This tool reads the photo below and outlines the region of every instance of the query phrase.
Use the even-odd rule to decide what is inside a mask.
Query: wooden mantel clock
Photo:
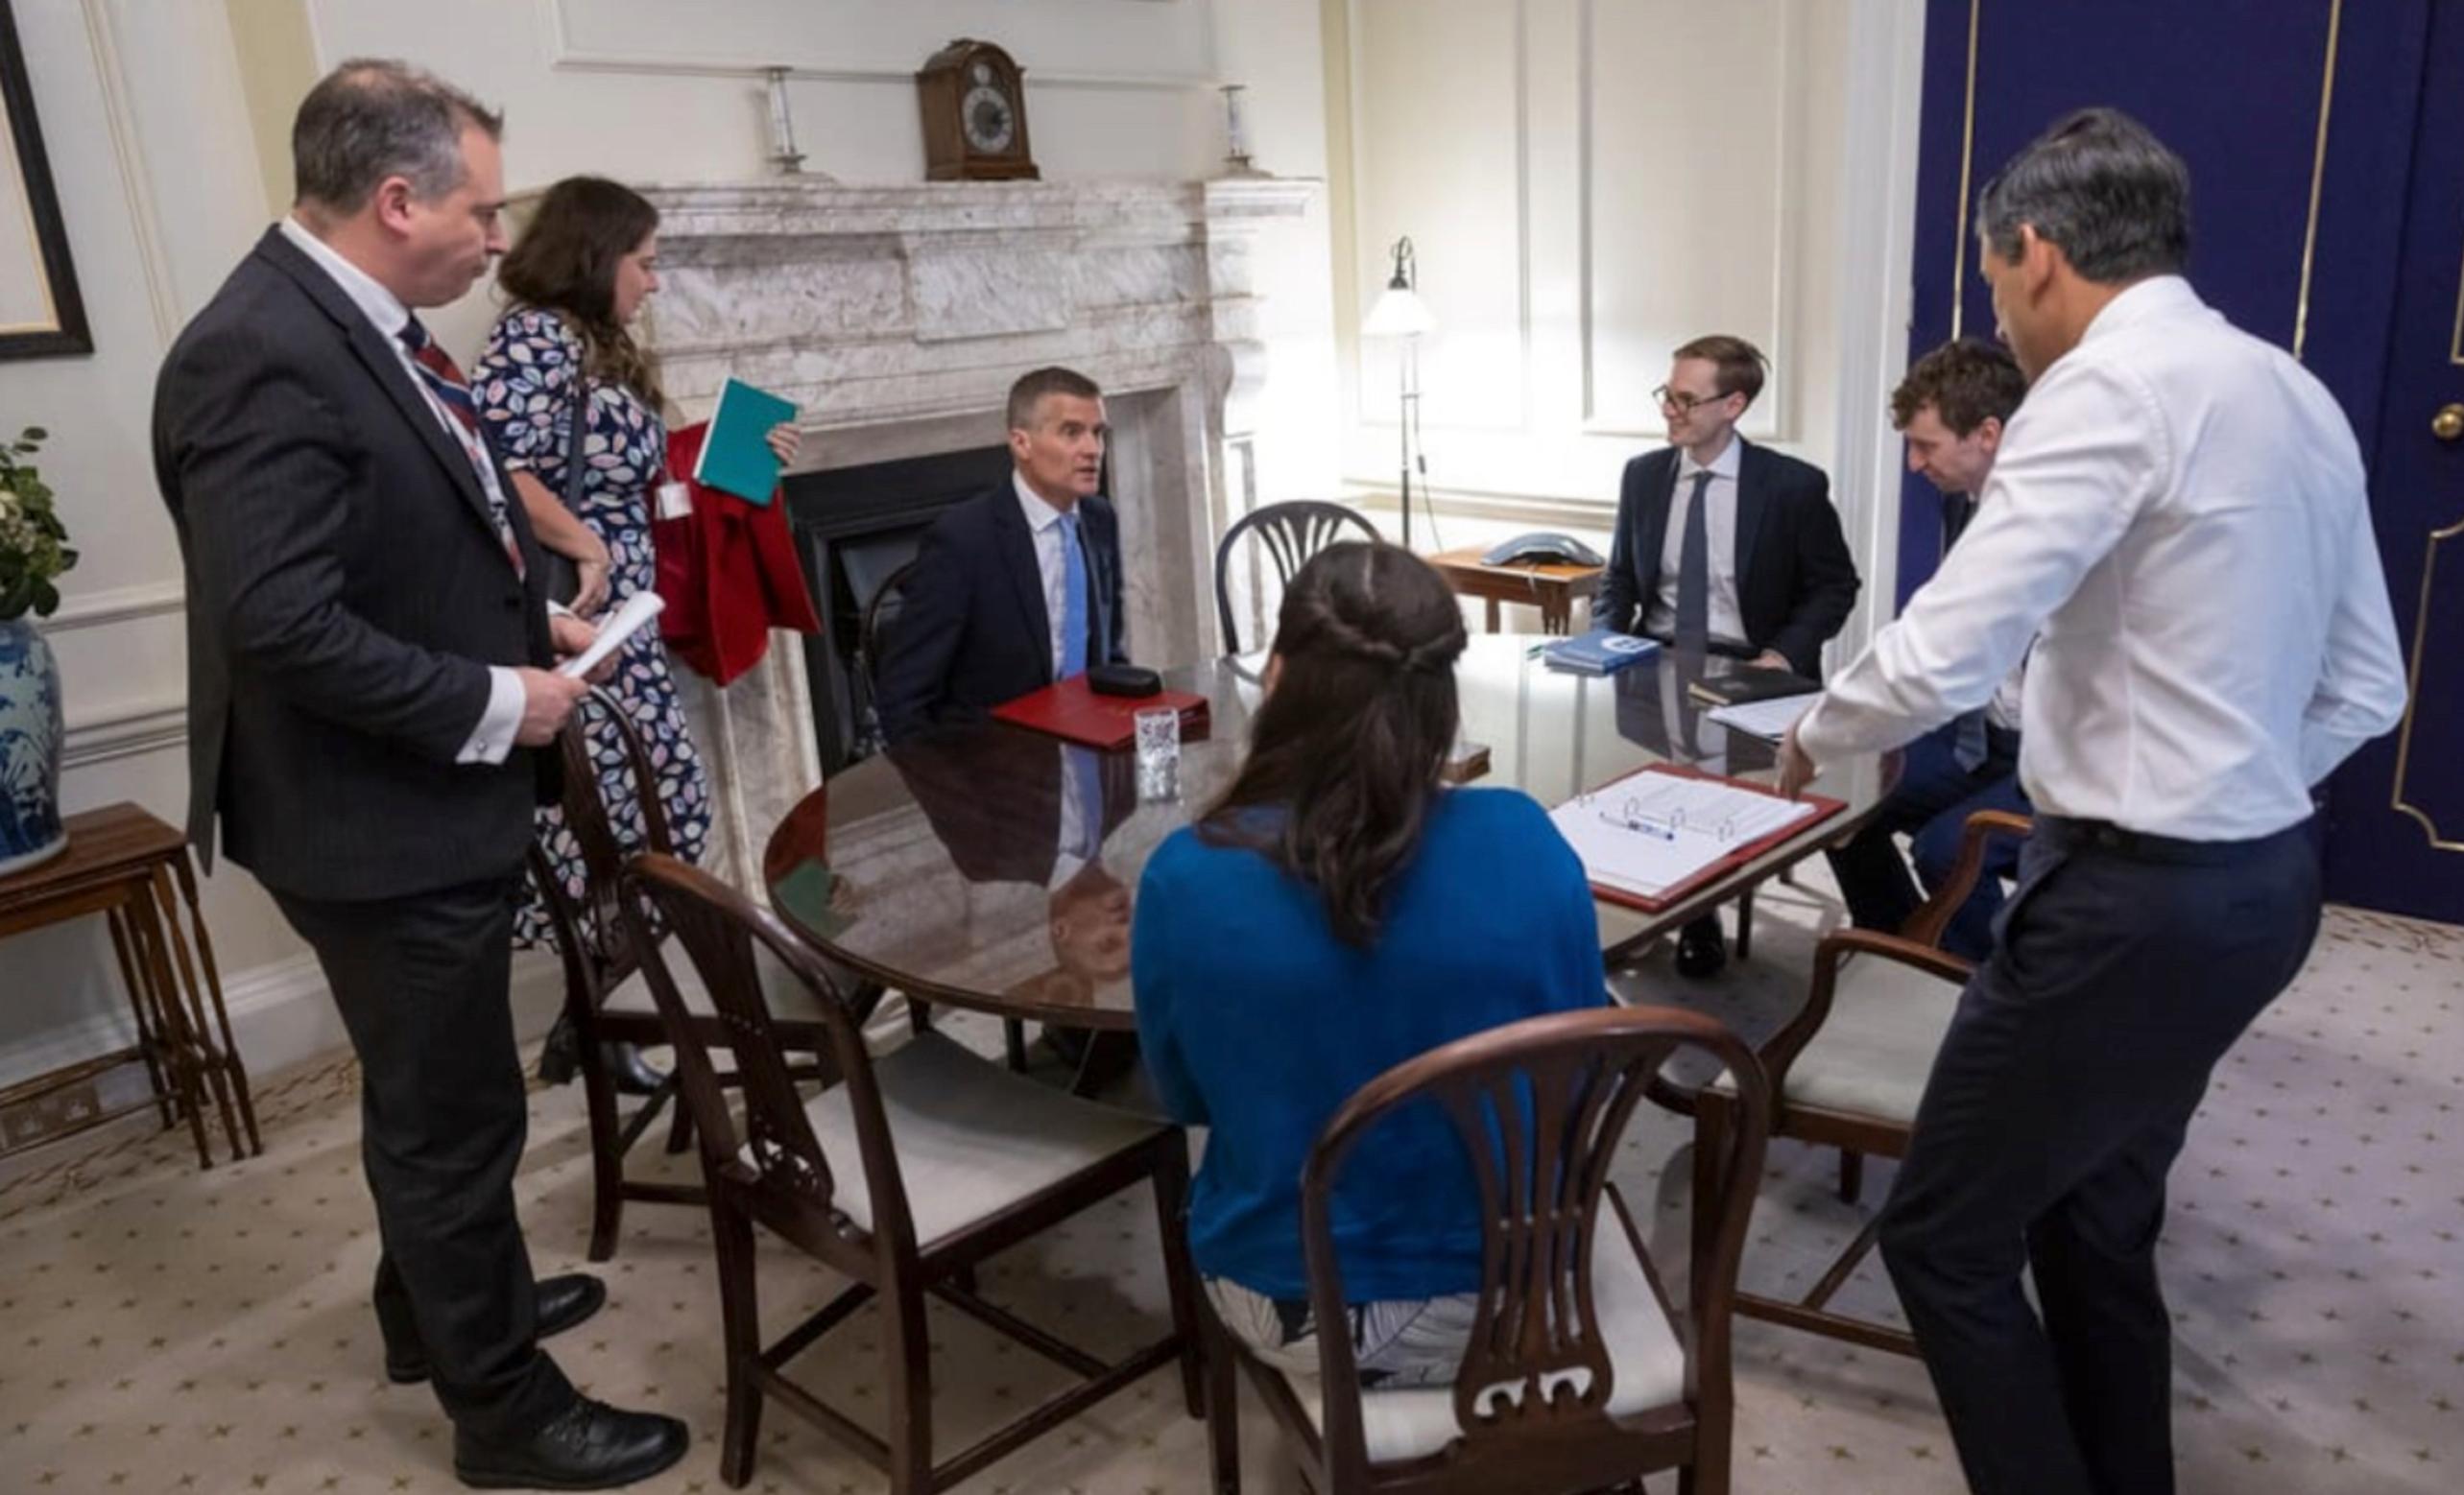
[[[917,74],[930,181],[1040,179],[1040,172],[1030,156],[1021,70],[1004,50],[994,44],[961,38],[935,54]]]

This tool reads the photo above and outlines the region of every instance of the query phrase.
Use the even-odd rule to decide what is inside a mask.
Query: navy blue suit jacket
[[[1014,484],[1006,483],[945,513],[925,534],[903,590],[903,605],[882,647],[877,701],[884,733],[894,743],[933,725],[977,719],[996,705],[1052,683],[1051,629],[1033,540]],[[1077,505],[1089,574],[1088,663],[1127,663],[1117,519],[1108,499],[1090,495]]]
[[[1843,627],[1860,585],[1821,470],[1802,461],[1754,445],[1739,438],[1734,570],[1744,640],[1755,649],[1779,651],[1800,676],[1819,676],[1821,646]],[[1638,631],[1657,592],[1679,464],[1677,448],[1665,447],[1632,460],[1624,470],[1612,553],[1592,612],[1595,625],[1623,632]]]

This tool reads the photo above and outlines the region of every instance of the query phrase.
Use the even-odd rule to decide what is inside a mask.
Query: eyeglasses
[[[1661,408],[1689,415],[1697,408],[1717,403],[1728,398],[1733,392],[1724,392],[1710,395],[1695,395],[1674,391],[1664,384],[1652,391],[1652,396]]]

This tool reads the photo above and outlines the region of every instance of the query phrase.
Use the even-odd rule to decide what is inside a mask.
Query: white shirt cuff
[[[523,715],[526,692],[518,675],[513,668],[490,666],[489,670],[490,685],[489,701],[478,724],[456,756],[457,764],[504,764],[514,743]]]

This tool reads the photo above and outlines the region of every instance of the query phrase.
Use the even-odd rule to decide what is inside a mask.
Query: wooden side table
[[[1442,552],[1424,558],[1441,572],[1456,594],[1486,600],[1486,627],[1492,634],[1500,630],[1500,603],[1535,604],[1540,609],[1545,633],[1569,634],[1573,602],[1578,599],[1590,599],[1597,593],[1605,567],[1549,563],[1493,566],[1481,563],[1482,548],[1474,546]]]
[[[205,1111],[214,1107],[234,1159],[263,1151],[245,1070],[235,1047],[206,928],[200,914],[196,880],[183,835],[133,804],[122,803],[68,818],[68,850],[41,866],[0,881],[0,938],[95,914],[105,914],[137,1030],[137,1044],[0,1091],[0,1109],[86,1080],[134,1059],[144,1062],[152,1087],[150,1099],[81,1119],[80,1130],[155,1105],[167,1130],[185,1120],[204,1169],[212,1166]]]

